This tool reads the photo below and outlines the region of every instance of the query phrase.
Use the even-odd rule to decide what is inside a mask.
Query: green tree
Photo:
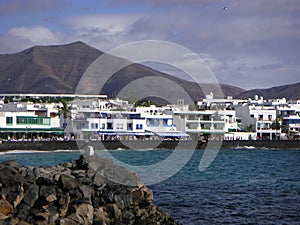
[[[251,125],[247,126],[246,131],[248,132],[252,132],[254,129],[254,124],[249,124]]]
[[[153,105],[157,106],[158,105],[154,102],[150,100],[146,100],[142,99],[144,100],[140,100],[134,103],[136,104],[133,106],[138,107],[139,106],[148,107],[152,105]]]
[[[189,111],[197,111],[197,104],[190,104],[188,107]]]
[[[66,122],[69,117],[71,120],[71,106],[68,106],[68,103],[66,101],[62,100],[61,102],[63,106],[61,107],[59,107],[58,113],[59,117],[63,117],[63,128],[66,128],[67,126],[67,122]]]

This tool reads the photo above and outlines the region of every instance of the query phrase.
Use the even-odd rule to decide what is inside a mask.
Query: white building
[[[249,131],[253,129],[253,127],[256,132],[258,140],[259,139],[270,139],[270,140],[279,138],[281,131],[281,123],[277,118],[277,112],[276,107],[272,106],[256,105],[241,105],[243,106],[238,106],[235,108],[237,115],[237,116],[241,118],[241,121],[244,125],[245,130],[249,130]]]
[[[115,111],[111,110],[87,109],[81,109],[77,111],[73,121],[73,132],[76,133],[77,138],[110,139],[118,138],[119,139],[154,138],[187,138],[187,135],[177,130],[174,124],[172,115],[165,114],[163,108],[152,106],[148,107],[137,107],[135,111]]]
[[[64,138],[64,129],[60,129],[60,120],[56,113],[54,108],[52,112],[49,104],[48,106],[49,108],[39,105],[23,104],[8,103],[10,104],[4,104],[0,106],[0,137],[3,139],[29,139],[50,138],[59,136]]]

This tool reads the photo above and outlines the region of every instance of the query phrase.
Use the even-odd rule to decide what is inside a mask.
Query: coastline
[[[120,141],[116,140],[112,141],[100,141],[94,140],[90,141],[86,140],[74,140],[70,141],[48,141],[30,142],[32,141],[24,142],[3,142],[0,145],[0,152],[12,151],[14,150],[35,151],[46,151],[69,150],[77,150],[84,149],[88,146],[92,146],[96,150],[102,150],[107,149],[107,150],[130,149],[199,149],[206,149],[209,143],[203,142],[197,142],[188,140],[184,141],[162,140],[164,141]],[[220,149],[241,148],[254,148],[277,149],[300,149],[300,140],[237,140],[233,141],[229,140],[224,140],[221,144],[220,141],[214,141],[217,145],[222,144]]]

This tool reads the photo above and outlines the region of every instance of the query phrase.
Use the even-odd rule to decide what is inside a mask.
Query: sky
[[[143,40],[159,40],[173,42],[189,49],[200,56],[214,73],[219,82],[236,86],[246,89],[265,88],[300,82],[300,0],[294,0],[155,0],[88,0],[84,1],[76,0],[0,0],[0,54],[8,54],[18,52],[35,45],[52,45],[70,43],[79,40],[102,51],[107,51],[122,44]],[[164,69],[171,73],[172,69]]]

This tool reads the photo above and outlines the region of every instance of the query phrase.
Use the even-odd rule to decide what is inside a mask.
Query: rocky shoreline
[[[32,142],[34,141],[20,142],[2,142],[0,145],[0,152],[19,150],[23,150],[32,151],[36,150],[43,151],[68,150],[75,150],[84,149],[88,146],[92,146],[96,150],[101,150],[106,149],[110,150],[119,149],[188,149],[205,149],[207,146],[207,142],[184,140],[179,141],[177,140],[165,140],[161,141],[157,140],[132,140],[122,141],[116,140],[112,141],[102,141],[94,140],[90,141],[86,140],[73,140],[71,141],[40,141]],[[226,140],[222,141],[208,141],[211,142],[216,142],[217,146],[221,145],[221,149],[238,148],[248,147],[250,146],[256,148],[283,149],[300,149],[300,140]]]
[[[44,224],[62,225],[91,224],[95,225],[114,224],[144,224],[157,224],[175,225],[179,224],[169,215],[153,204],[153,192],[143,185],[135,174],[119,166],[113,164],[111,160],[92,156],[88,158],[82,156],[77,160],[50,167],[41,167],[37,168],[30,166],[19,166],[17,161],[8,161],[0,163],[0,191],[1,195],[0,206],[0,224],[26,225],[31,224],[43,225]],[[119,180],[122,184],[110,180]]]

